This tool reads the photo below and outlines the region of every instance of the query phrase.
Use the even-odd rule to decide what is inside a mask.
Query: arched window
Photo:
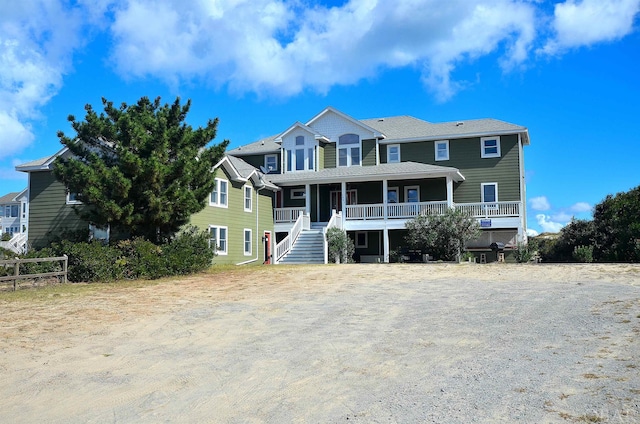
[[[338,144],[338,166],[355,166],[360,165],[361,160],[360,151],[360,137],[356,134],[344,134],[339,137]]]

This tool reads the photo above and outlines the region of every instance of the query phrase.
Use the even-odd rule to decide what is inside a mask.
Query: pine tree
[[[178,97],[172,105],[161,105],[159,97],[152,101],[143,96],[135,105],[123,104],[118,108],[103,98],[104,112],[98,115],[90,105],[85,106],[86,114],[84,121],[78,121],[71,114],[68,118],[76,135],[68,138],[62,131],[57,132],[61,143],[67,147],[71,154],[58,156],[53,167],[53,173],[71,192],[79,193],[83,206],[77,209],[80,217],[98,226],[110,225],[113,233],[131,237],[141,236],[153,242],[166,242],[188,221],[191,215],[203,209],[215,183],[212,168],[222,157],[229,141],[209,145],[216,136],[218,119],[209,120],[206,127],[194,129],[184,121],[191,105],[190,99],[183,107]]]

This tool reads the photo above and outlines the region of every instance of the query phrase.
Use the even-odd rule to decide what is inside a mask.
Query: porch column
[[[316,221],[319,222],[321,221],[320,208],[321,210],[320,203],[320,184],[317,184],[317,192],[316,201],[317,199],[316,206]]]
[[[447,203],[449,208],[453,207],[454,206],[453,199],[453,181],[451,177],[447,175],[446,179],[447,197]]]
[[[388,215],[388,181],[387,179],[383,179],[382,183],[383,209],[383,219],[387,221]]]
[[[344,220],[346,220],[347,215],[346,214],[346,202],[347,198],[346,191],[346,182],[342,180],[341,185],[341,211],[343,219]]]
[[[311,201],[310,196],[311,198],[310,184],[306,184],[305,187],[305,214],[309,216],[310,216],[311,208]]]
[[[389,236],[388,229],[385,225],[383,232],[383,237],[384,255],[383,260],[385,263],[389,263],[389,249],[390,251],[389,244]]]

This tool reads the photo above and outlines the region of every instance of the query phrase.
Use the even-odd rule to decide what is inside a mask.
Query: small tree
[[[346,232],[336,227],[333,227],[327,230],[326,236],[328,244],[328,251],[329,259],[333,259],[334,262],[347,263],[353,262],[353,255],[355,252],[355,247],[353,242]]]
[[[135,105],[122,104],[118,109],[103,97],[104,112],[99,115],[87,104],[85,121],[78,121],[72,116],[67,117],[77,135],[68,138],[61,130],[57,135],[72,154],[67,157],[59,156],[54,163],[53,173],[71,192],[80,194],[84,206],[76,210],[82,218],[99,226],[111,225],[113,234],[123,233],[129,237],[141,236],[155,242],[166,242],[188,221],[191,215],[203,209],[215,183],[211,170],[222,157],[228,141],[210,147],[206,146],[215,138],[218,120],[209,120],[206,127],[194,129],[184,122],[190,107],[190,100],[183,107],[178,97],[171,107],[167,104],[161,106],[159,97],[152,101],[143,96]]]
[[[443,215],[420,215],[404,224],[408,232],[405,240],[411,249],[417,249],[423,252],[432,254],[438,259],[453,261],[458,259],[461,251],[468,241],[478,238],[481,232],[478,221],[458,210],[450,208]]]

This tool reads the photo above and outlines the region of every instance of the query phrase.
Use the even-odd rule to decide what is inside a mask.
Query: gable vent
[[[465,125],[464,124],[464,122],[458,121],[460,122],[458,122],[454,125],[459,126]]]

